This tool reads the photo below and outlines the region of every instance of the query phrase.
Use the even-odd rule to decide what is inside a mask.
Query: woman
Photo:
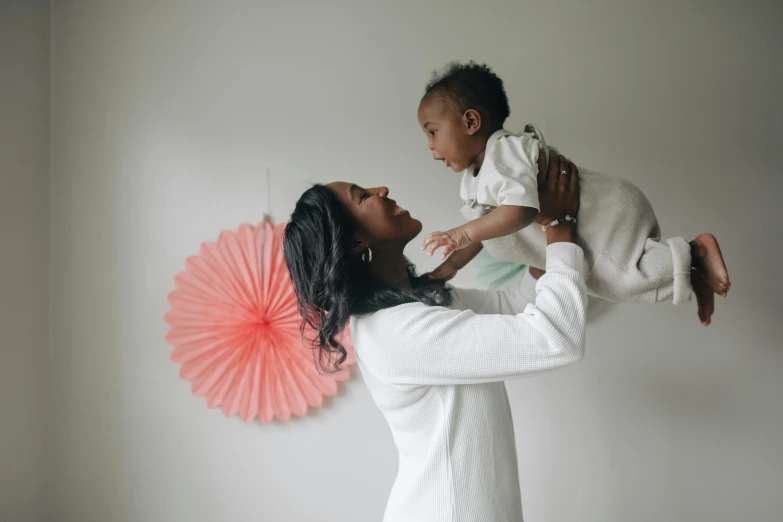
[[[567,221],[546,230],[548,243],[546,272],[537,283],[535,303],[531,305],[521,282],[502,292],[452,289],[427,277],[418,277],[403,255],[404,246],[418,235],[423,226],[389,198],[387,188],[363,189],[345,182],[309,188],[301,197],[285,231],[284,251],[304,319],[319,333],[315,343],[322,366],[330,367],[346,359],[338,337],[349,318],[356,359],[372,396],[388,422],[399,452],[399,470],[383,517],[386,522],[429,522],[452,521],[522,522],[522,513],[512,418],[503,381],[577,362],[584,354],[586,294],[583,279],[583,250],[574,243],[575,226]],[[578,171],[571,161],[553,154],[547,170],[544,155],[539,159],[540,222],[578,214]]]

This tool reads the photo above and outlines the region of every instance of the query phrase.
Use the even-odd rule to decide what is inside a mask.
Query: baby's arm
[[[537,209],[529,207],[509,205],[501,205],[482,217],[469,222],[464,225],[467,234],[470,239],[475,242],[498,238],[514,233],[525,228],[532,223],[538,213]]]
[[[422,249],[427,250],[430,257],[439,247],[445,247],[441,259],[445,259],[450,254],[464,249],[473,243],[479,243],[486,240],[498,238],[518,231],[528,226],[535,218],[538,212],[535,208],[510,205],[500,205],[486,215],[458,227],[445,232],[438,232],[428,235],[423,242]],[[477,254],[477,249],[464,264]]]

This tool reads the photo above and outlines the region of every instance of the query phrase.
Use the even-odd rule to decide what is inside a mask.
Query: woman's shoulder
[[[356,314],[351,317],[352,324],[364,329],[375,330],[382,328],[386,330],[399,328],[402,323],[427,315],[436,310],[447,310],[448,308],[436,305],[430,305],[419,302],[411,302],[397,305],[366,314]]]
[[[414,342],[426,328],[427,324],[433,323],[429,317],[432,312],[438,309],[446,310],[442,307],[429,305],[419,302],[413,302],[394,306],[366,314],[358,314],[351,316],[350,322],[351,338],[355,350],[358,356],[366,362],[374,360],[379,357],[383,358],[388,348]]]
[[[409,338],[413,339],[421,336],[424,331],[443,322],[448,321],[461,311],[459,305],[462,300],[458,297],[449,306],[431,305],[419,302],[406,303],[377,311],[370,314],[357,315],[351,316],[351,330],[354,337],[370,339],[374,342],[390,341],[395,342]],[[452,291],[455,296],[460,296],[460,291]]]

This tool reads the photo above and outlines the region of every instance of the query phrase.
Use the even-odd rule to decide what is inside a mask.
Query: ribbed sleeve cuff
[[[577,270],[580,274],[584,274],[584,253],[581,247],[574,243],[566,242],[558,242],[547,245],[546,254],[546,271],[551,272],[561,270]]]

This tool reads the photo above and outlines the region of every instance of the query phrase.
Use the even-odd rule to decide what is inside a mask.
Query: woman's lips
[[[392,213],[394,216],[398,216],[404,213],[408,213],[409,212],[398,205],[396,205],[393,209]]]

